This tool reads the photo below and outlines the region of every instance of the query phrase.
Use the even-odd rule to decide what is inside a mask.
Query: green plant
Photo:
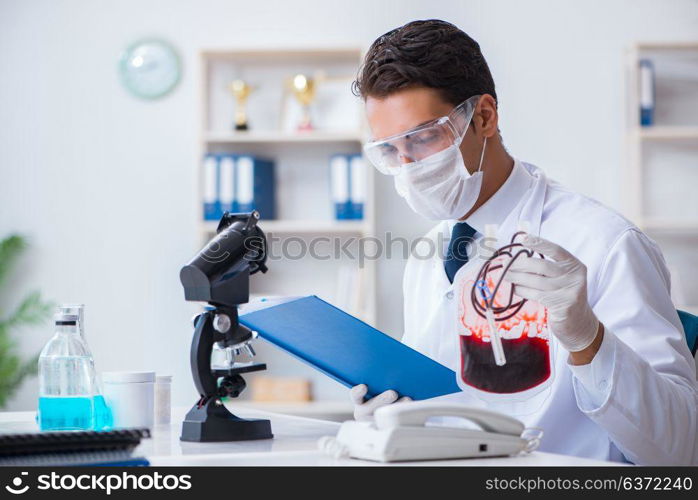
[[[33,292],[27,296],[13,312],[8,315],[1,314],[0,321],[0,407],[4,407],[8,399],[12,396],[26,376],[37,373],[38,354],[28,360],[22,360],[18,353],[18,343],[10,334],[23,327],[42,323],[49,315],[53,305],[47,302],[42,301],[39,292]],[[1,286],[9,274],[15,260],[26,249],[27,244],[24,238],[18,235],[12,235],[0,241],[0,284]]]

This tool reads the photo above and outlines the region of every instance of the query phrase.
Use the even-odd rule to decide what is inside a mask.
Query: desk
[[[179,437],[182,419],[189,408],[175,408],[171,425],[156,426],[152,431],[152,438],[143,441],[136,451],[135,455],[146,456],[153,466],[247,466],[254,465],[281,466],[285,465],[330,466],[381,466],[402,464],[384,464],[345,458],[336,460],[317,449],[317,442],[322,436],[335,435],[339,428],[339,423],[302,417],[285,415],[261,410],[246,406],[238,408],[234,406],[230,409],[242,418],[267,418],[271,420],[274,439],[268,440],[215,443],[200,443],[180,442]],[[417,462],[404,463],[408,465],[455,466],[605,466],[621,464],[539,452],[534,452],[526,456]],[[28,432],[36,430],[35,412],[2,412],[0,416],[0,432]]]

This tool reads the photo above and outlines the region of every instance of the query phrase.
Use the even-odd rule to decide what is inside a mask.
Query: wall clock
[[[119,71],[122,83],[129,92],[137,97],[145,99],[156,99],[167,95],[179,82],[181,75],[181,64],[178,54],[170,44],[161,40],[152,39],[138,41],[127,48],[123,53],[119,62]]]

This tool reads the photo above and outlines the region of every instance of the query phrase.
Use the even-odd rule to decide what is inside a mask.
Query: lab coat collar
[[[481,236],[485,234],[485,225],[495,224],[501,227],[504,222],[521,201],[534,183],[534,178],[520,161],[515,159],[511,173],[504,183],[487,201],[465,220],[467,224],[474,228]],[[455,220],[448,220],[448,237],[450,238],[454,225],[461,221]]]
[[[519,221],[526,221],[529,227],[528,233],[539,236],[547,187],[547,179],[543,171],[532,165],[515,160],[515,164],[509,177],[502,186],[473,216],[478,215],[474,226],[480,237],[484,236],[484,224],[498,224],[496,239],[501,244],[510,241],[514,233],[519,230]],[[453,227],[459,221],[443,221],[436,231],[441,231],[444,244],[436,265],[440,266],[441,284],[444,295],[453,290],[453,285],[448,279],[443,268],[443,264]],[[460,269],[454,279],[454,283],[458,280],[458,276],[474,263],[474,259]],[[471,224],[472,215],[465,221]]]

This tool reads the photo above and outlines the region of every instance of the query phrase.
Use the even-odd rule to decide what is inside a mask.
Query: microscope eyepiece
[[[235,305],[247,302],[249,298],[249,275],[259,271],[266,272],[267,241],[263,231],[256,225],[260,214],[254,211],[250,213],[238,214],[225,213],[221,219],[216,234],[180,272],[180,279],[185,291],[185,299],[191,301],[203,301],[218,305]]]

